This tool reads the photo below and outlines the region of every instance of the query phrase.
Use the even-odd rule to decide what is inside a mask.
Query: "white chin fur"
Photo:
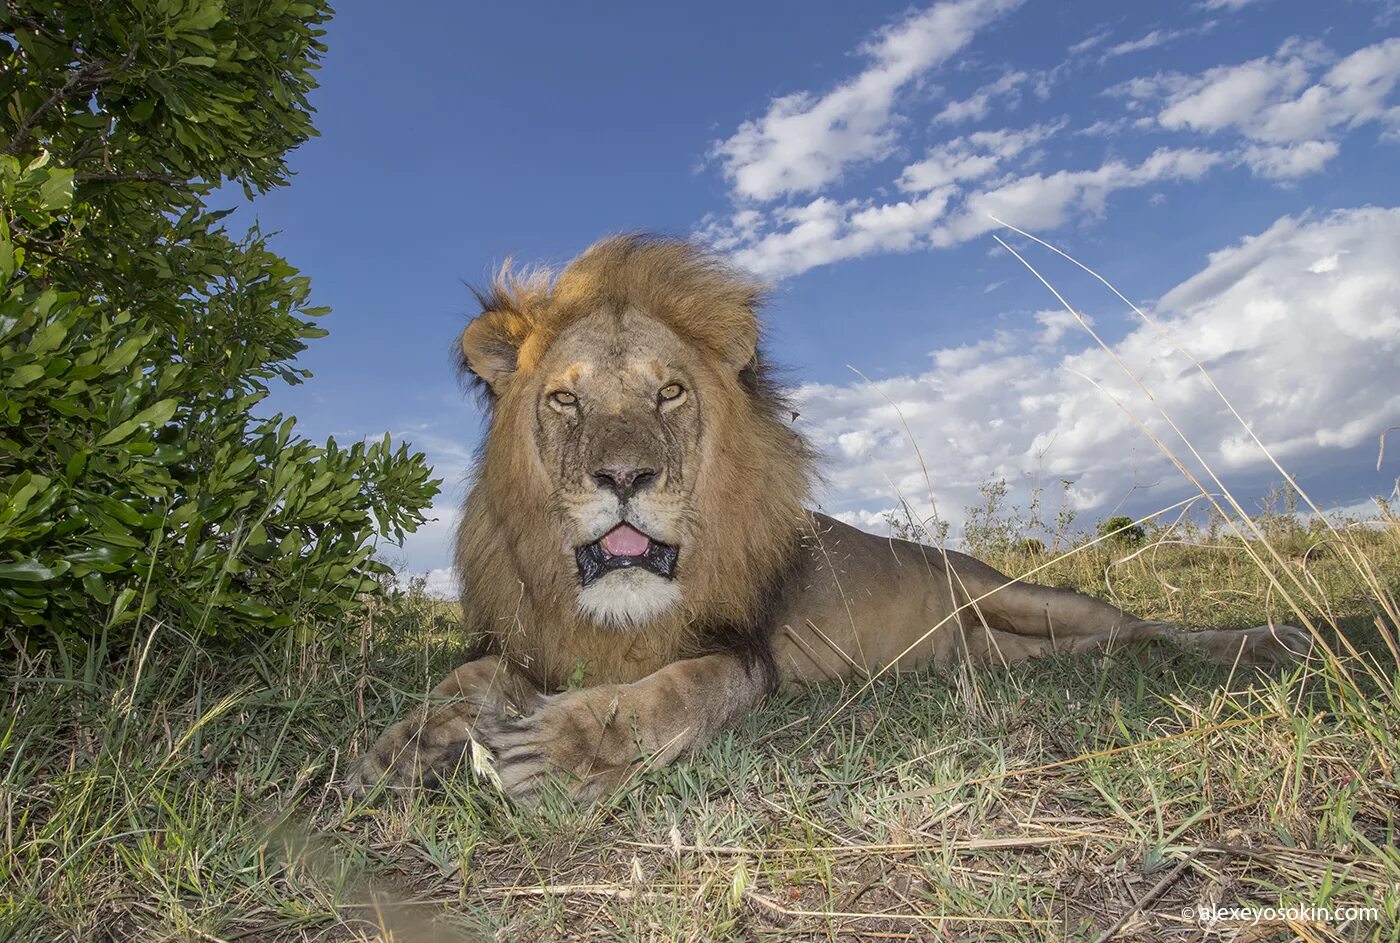
[[[579,591],[578,600],[580,611],[598,624],[620,629],[638,629],[681,603],[681,589],[672,581],[644,570],[629,569],[610,571]]]

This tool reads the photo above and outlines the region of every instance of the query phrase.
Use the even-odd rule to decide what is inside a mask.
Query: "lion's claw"
[[[1260,626],[1249,631],[1259,633],[1256,645],[1260,656],[1269,659],[1271,664],[1288,664],[1306,657],[1310,652],[1313,645],[1313,639],[1311,633],[1304,629],[1286,624]]]
[[[1307,630],[1284,624],[1258,626],[1237,631],[1223,630],[1217,632],[1223,663],[1229,663],[1237,657],[1240,664],[1262,667],[1284,667],[1307,657],[1313,645],[1313,637]]]
[[[630,739],[611,725],[617,702],[607,687],[550,696],[534,696],[521,706],[529,713],[520,713],[517,706],[499,702],[464,701],[434,710],[426,719],[395,725],[351,768],[340,787],[344,796],[360,796],[382,784],[394,790],[436,784],[468,763],[473,739],[492,754],[495,777],[506,797],[517,803],[533,807],[546,783],[558,775],[571,795],[585,801],[595,799],[624,779],[636,754]]]
[[[475,727],[485,719],[500,716],[505,706],[500,700],[468,696],[448,704],[439,705],[394,725],[350,768],[340,786],[341,793],[348,797],[363,795],[381,784],[392,789],[405,789],[420,786],[435,786],[456,772],[465,762],[470,763],[470,747]]]
[[[537,698],[530,713],[517,717],[483,716],[477,726],[478,740],[492,752],[501,787],[510,800],[529,807],[535,805],[545,784],[557,775],[569,793],[577,799],[590,802],[622,782],[636,755],[629,739],[620,738],[610,723],[608,689],[601,688]]]

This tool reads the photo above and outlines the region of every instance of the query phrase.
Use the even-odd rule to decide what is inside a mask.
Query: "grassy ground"
[[[1159,543],[1139,552],[1093,548],[1048,566],[1036,578],[1105,595],[1142,615],[1199,625],[1291,620],[1279,588],[1307,585],[1326,640],[1341,657],[1271,678],[1213,669],[1188,656],[1052,659],[1013,671],[908,675],[860,691],[826,687],[785,694],[689,762],[640,775],[631,788],[597,808],[550,801],[540,813],[515,811],[466,772],[445,790],[349,805],[330,787],[349,758],[452,665],[461,649],[448,608],[417,598],[398,599],[358,625],[312,627],[257,650],[210,652],[157,625],[140,651],[120,660],[72,664],[7,656],[0,737],[0,938],[31,940],[599,940],[1400,939],[1400,772],[1395,660],[1377,626],[1377,594],[1353,558],[1329,545],[1257,567],[1237,540],[1205,546]],[[1375,908],[1376,919],[1262,924],[1202,920],[1194,908],[1253,904]],[[1400,580],[1400,533],[1362,535],[1365,563],[1392,594]],[[1046,558],[1030,552],[993,561],[1017,573],[1042,565]]]

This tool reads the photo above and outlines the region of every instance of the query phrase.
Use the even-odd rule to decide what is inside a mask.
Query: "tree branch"
[[[174,186],[189,182],[184,179],[167,174],[151,172],[81,172],[74,175],[74,181],[78,183],[113,183],[136,182],[150,182],[161,183]]]
[[[41,118],[62,101],[75,94],[84,86],[96,80],[97,75],[105,73],[105,69],[89,64],[72,72],[66,82],[34,110],[26,116],[5,148],[5,154],[16,155],[30,142],[34,127]]]
[[[4,153],[14,156],[19,154],[31,141],[36,124],[51,110],[63,101],[75,95],[90,92],[109,80],[133,61],[135,54],[133,50],[115,68],[108,68],[105,64],[89,63],[71,72],[65,83],[23,119],[4,149]]]

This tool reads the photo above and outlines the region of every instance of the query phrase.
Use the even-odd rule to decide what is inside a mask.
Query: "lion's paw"
[[[1305,658],[1311,650],[1313,639],[1307,630],[1290,625],[1276,624],[1259,626],[1244,630],[1239,633],[1243,638],[1240,661],[1245,664],[1264,666],[1285,666]]]
[[[492,752],[501,788],[511,800],[526,806],[536,805],[546,784],[557,776],[571,795],[582,801],[594,801],[623,782],[638,754],[626,724],[617,724],[618,698],[611,685],[581,691],[538,697],[530,713],[512,717],[500,715],[482,718],[477,727],[477,738]]]
[[[484,718],[497,713],[498,705],[464,698],[456,703],[435,707],[427,716],[406,719],[390,727],[350,769],[341,784],[341,792],[348,797],[363,795],[381,784],[390,789],[402,790],[418,786],[432,786],[449,777],[465,763],[469,764],[474,726]]]
[[[364,755],[352,766],[340,785],[340,792],[347,797],[361,797],[380,785],[393,790],[404,790],[420,786],[433,786],[451,775],[462,763],[470,741],[465,739],[458,742],[433,746],[412,742],[397,750],[377,746]]]

